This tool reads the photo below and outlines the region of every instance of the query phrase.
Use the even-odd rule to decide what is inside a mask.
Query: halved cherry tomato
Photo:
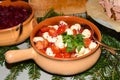
[[[82,33],[83,31],[82,27],[79,31],[79,33]]]
[[[59,35],[63,33],[64,31],[65,33],[66,27],[67,26],[59,26],[58,30],[57,31],[58,36]]]
[[[46,54],[45,50],[44,49],[40,49],[39,51],[45,54]]]
[[[63,54],[62,53],[58,53],[54,55],[56,56],[55,57],[59,58],[63,58]]]
[[[66,52],[66,47],[62,48],[60,48],[60,50],[62,53]]]
[[[69,53],[65,52],[64,54],[64,58],[70,58],[71,57],[71,53]]]
[[[75,29],[73,29],[73,35],[76,35],[77,34],[77,30]]]
[[[53,52],[53,53],[57,54],[61,52],[60,51],[59,47],[58,47],[53,44],[53,45],[50,46]]]
[[[47,48],[49,43],[48,42],[45,38],[43,41],[37,41],[35,45],[36,45],[37,49],[42,49]]]
[[[43,27],[39,30],[42,32],[48,32],[50,28],[51,27]]]
[[[46,39],[45,39],[42,41],[43,43],[44,48],[47,48],[49,44],[48,40]]]
[[[85,37],[84,42],[85,47],[89,47],[90,43],[91,43],[91,39],[87,38],[86,39]]]
[[[57,35],[57,30],[54,28],[50,28],[48,32],[50,36],[56,37]]]
[[[37,49],[43,49],[44,47],[43,43],[41,42],[43,41],[37,41],[35,45]]]

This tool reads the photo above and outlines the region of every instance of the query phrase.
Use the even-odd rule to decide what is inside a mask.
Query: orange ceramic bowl
[[[96,48],[92,51],[89,53],[79,57],[75,58],[66,58],[68,59],[63,58],[59,58],[51,57],[37,50],[33,41],[33,39],[38,31],[44,26],[57,24],[58,22],[62,20],[68,23],[69,24],[73,23],[77,23],[81,24],[81,23],[89,25],[94,30],[94,34],[96,34],[96,39],[97,37],[98,41],[101,41],[101,34],[98,28],[94,24],[89,21],[85,19],[73,16],[56,16],[58,17],[49,18],[41,22],[36,26],[34,28],[30,36],[30,39],[32,46],[31,48],[24,50],[14,50],[8,51],[5,55],[6,61],[9,63],[13,63],[29,59],[33,59],[42,69],[46,71],[54,74],[65,75],[72,75],[83,72],[89,69],[90,68],[96,63],[100,56],[101,52],[100,45],[98,44]],[[20,54],[20,53],[24,53],[25,54]]]
[[[32,7],[26,2],[24,1],[16,1],[12,2],[8,0],[7,1],[3,1],[0,3],[0,7],[1,5],[4,6],[21,6],[26,8],[27,9],[31,9],[32,11],[32,12],[28,18],[22,23],[22,28],[20,28],[20,25],[12,26],[14,27],[4,29],[0,29],[0,46],[7,46],[17,44],[22,42],[27,39],[30,35],[31,32],[33,28],[32,24],[32,20],[34,15],[34,11]],[[21,33],[20,35],[20,31],[22,31]]]

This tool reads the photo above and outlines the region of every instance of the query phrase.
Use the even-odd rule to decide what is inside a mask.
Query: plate
[[[107,22],[101,19],[92,17],[91,18],[100,24],[108,28],[113,29],[112,26],[113,25],[111,25]]]
[[[99,3],[98,0],[88,0],[86,4],[87,15],[88,14],[91,18],[94,18],[92,19],[99,23],[103,25],[105,27],[115,30],[116,32],[120,32],[120,20],[115,21],[114,19],[108,17],[106,13],[102,7]]]

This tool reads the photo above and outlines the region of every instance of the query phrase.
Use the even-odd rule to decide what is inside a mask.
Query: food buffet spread
[[[0,76],[2,80],[59,80],[110,80],[119,80],[120,78],[120,29],[120,24],[118,19],[115,14],[111,17],[107,16],[107,15],[103,7],[107,4],[107,6],[109,2],[104,2],[104,0],[73,0],[75,1],[67,0],[56,1],[44,0],[5,0],[0,2],[0,11],[5,13],[4,14],[0,14],[0,18],[2,15],[2,23],[0,23],[0,37],[1,35],[0,44]],[[10,10],[14,10],[12,11],[16,13],[9,13]],[[9,25],[7,24],[11,21],[14,22]],[[2,36],[6,33],[8,33],[4,36],[8,38],[5,38]],[[18,3],[20,3],[19,7],[16,7]],[[3,28],[3,24],[8,27]],[[5,8],[1,6],[6,5]],[[29,21],[26,19],[30,17]],[[7,44],[4,43],[8,40]],[[17,14],[17,10],[20,11]],[[20,22],[16,21],[20,19]],[[118,3],[114,5],[119,5]],[[14,18],[10,16],[15,16]],[[11,40],[13,40],[12,42],[11,44]],[[7,17],[3,16],[6,15]]]

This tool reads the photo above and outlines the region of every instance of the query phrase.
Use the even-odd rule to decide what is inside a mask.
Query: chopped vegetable
[[[20,7],[16,6],[4,6],[0,5],[0,29],[3,29],[10,28],[24,22],[30,15],[32,13],[32,9],[25,9],[27,8],[20,6],[22,7],[18,6]]]

